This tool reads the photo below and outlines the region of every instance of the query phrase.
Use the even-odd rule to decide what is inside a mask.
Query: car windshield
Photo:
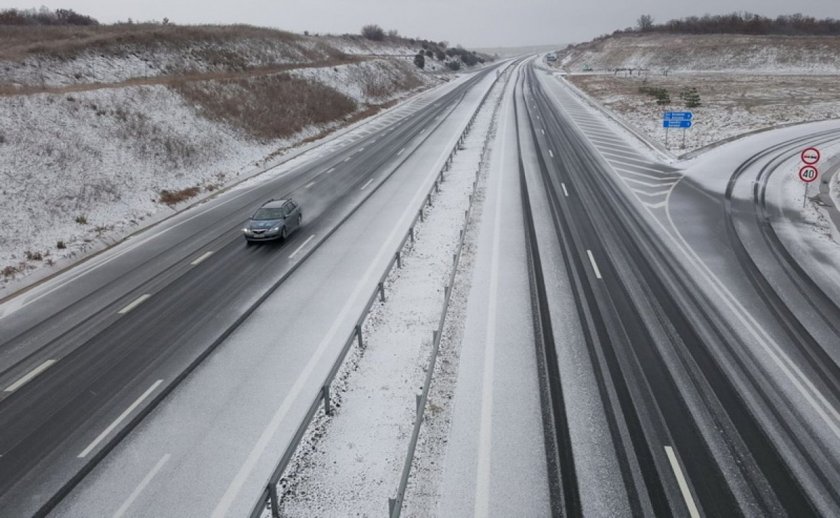
[[[283,208],[273,208],[263,207],[258,210],[254,215],[252,219],[257,220],[268,220],[283,219]]]

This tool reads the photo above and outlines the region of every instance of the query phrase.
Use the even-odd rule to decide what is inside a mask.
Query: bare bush
[[[385,38],[385,31],[378,25],[374,24],[370,24],[362,27],[361,33],[363,37],[373,41],[383,41]]]

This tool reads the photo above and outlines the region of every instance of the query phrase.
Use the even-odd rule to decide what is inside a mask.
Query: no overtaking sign
[[[820,159],[820,154],[819,150],[813,147],[810,147],[802,151],[801,156],[801,161],[807,165],[815,165]]]

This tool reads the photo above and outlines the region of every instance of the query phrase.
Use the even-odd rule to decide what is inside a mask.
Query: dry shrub
[[[24,254],[27,260],[34,261],[39,261],[43,260],[43,255],[41,252],[37,251],[33,252],[34,251],[27,250]]]
[[[20,268],[10,265],[6,265],[0,272],[5,278],[13,277],[16,274],[20,272]]]
[[[200,192],[200,188],[196,186],[174,191],[166,190],[160,191],[160,202],[170,206],[173,206],[181,202],[197,196]]]
[[[331,88],[318,83],[284,74],[220,81],[206,81],[175,84],[173,88],[191,104],[198,105],[204,116],[212,120],[229,124],[242,130],[252,137],[262,140],[269,140],[292,136],[310,125],[332,122],[352,114],[356,108],[355,101]]]

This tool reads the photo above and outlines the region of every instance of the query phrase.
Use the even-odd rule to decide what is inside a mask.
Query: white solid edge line
[[[699,518],[700,514],[689,488],[686,480],[672,447],[666,445],[664,447],[673,471],[674,471],[679,487],[688,509],[689,515],[692,518]]]
[[[370,178],[360,189],[360,190],[364,190],[367,186],[368,187],[373,180],[373,178]]]
[[[152,469],[144,478],[115,513],[114,513],[113,518],[121,518],[145,488],[157,474],[171,457],[171,454],[167,453],[162,457]]]
[[[591,250],[587,249],[587,254],[591,263],[593,270],[595,274],[598,279],[602,279],[602,277],[599,269],[596,262],[593,254]]]
[[[154,383],[118,417],[92,442],[76,457],[80,458],[84,458],[103,440],[155,390],[163,381],[161,378]]]
[[[205,260],[213,254],[213,251],[208,251],[190,263],[193,267],[199,264]]]
[[[568,197],[569,195],[569,194],[566,187],[565,183],[562,183],[561,181],[561,186],[563,190],[565,196]]]
[[[152,295],[148,294],[143,294],[136,299],[132,302],[118,311],[118,314],[125,314],[129,312],[146,300]]]
[[[289,258],[291,259],[295,257],[315,236],[314,234],[310,236],[291,254],[290,254]]]
[[[23,386],[48,368],[57,361],[53,359],[48,359],[6,388],[3,392],[14,392]]]
[[[489,296],[487,312],[487,324],[485,340],[485,352],[482,376],[482,385],[478,443],[474,507],[474,518],[484,518],[489,516],[489,501],[491,470],[493,396],[493,382],[495,355],[496,328],[499,264],[502,188],[502,174],[506,148],[503,146],[500,152],[497,174],[497,186],[491,254]],[[501,136],[507,135],[510,117],[508,113],[503,122]],[[511,96],[505,96],[505,110],[509,109]]]

